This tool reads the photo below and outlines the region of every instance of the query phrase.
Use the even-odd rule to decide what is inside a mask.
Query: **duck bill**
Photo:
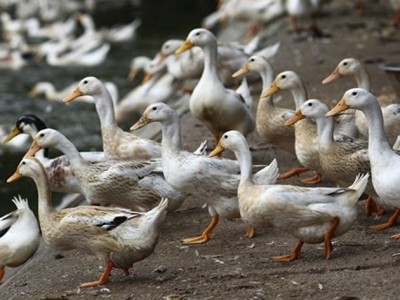
[[[150,80],[153,76],[152,74],[148,73],[146,73],[142,81],[142,84],[144,84]]]
[[[264,98],[272,95],[279,91],[280,89],[277,85],[275,81],[274,81],[268,89],[261,94],[261,98]]]
[[[76,88],[71,95],[70,95],[63,99],[63,102],[66,103],[67,103],[83,95],[83,94],[80,90],[79,88]]]
[[[331,74],[322,81],[322,84],[328,84],[342,77],[342,76],[339,72],[338,68],[336,68]]]
[[[301,110],[297,110],[293,117],[288,120],[285,122],[285,126],[290,126],[301,120],[305,118],[306,116],[302,114]]]
[[[193,46],[194,48],[194,44],[191,41],[187,39],[183,45],[178,49],[175,52],[175,54],[180,54],[187,50],[192,48]]]
[[[4,143],[6,143],[11,140],[15,137],[21,133],[17,127],[18,126],[14,126],[14,127],[11,133],[5,138]]]
[[[151,121],[147,116],[143,115],[137,123],[130,127],[130,131],[135,131],[145,126],[151,122]]]
[[[250,70],[247,65],[247,64],[245,65],[240,69],[233,74],[233,75],[231,76],[235,78],[245,74],[249,72],[250,72]]]
[[[16,171],[15,172],[15,173],[7,179],[7,183],[10,183],[19,179],[23,176],[22,175],[18,170]]]
[[[42,149],[36,142],[37,141],[33,141],[33,142],[30,148],[24,156],[23,158],[33,157],[38,151]]]
[[[38,93],[36,88],[33,88],[29,93],[29,97],[33,98],[36,97],[36,96]]]
[[[217,156],[222,153],[225,149],[221,144],[220,142],[219,142],[213,151],[209,153],[208,157],[213,157]]]
[[[342,98],[335,107],[328,112],[325,116],[328,117],[336,115],[343,111],[347,110],[349,107],[350,106],[346,104],[343,98]]]

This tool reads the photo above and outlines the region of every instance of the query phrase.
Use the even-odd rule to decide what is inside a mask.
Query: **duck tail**
[[[25,208],[29,209],[28,201],[27,199],[23,199],[19,194],[18,196],[14,196],[14,199],[13,197],[12,202],[16,205],[17,209],[23,209]]]
[[[276,159],[274,159],[268,166],[259,171],[254,175],[253,179],[255,183],[261,185],[265,185],[274,184],[276,181],[279,175],[279,171],[278,164]]]
[[[356,193],[356,197],[353,198],[352,200],[353,200],[351,204],[355,205],[355,204],[358,200],[362,194],[365,190],[367,186],[369,177],[369,173],[365,173],[367,174],[361,175],[362,174],[357,175],[355,180],[353,184],[347,188],[354,190]]]
[[[146,213],[146,219],[151,220],[153,220],[154,223],[159,223],[163,222],[167,213],[168,203],[168,198],[162,198],[159,204],[151,210]]]

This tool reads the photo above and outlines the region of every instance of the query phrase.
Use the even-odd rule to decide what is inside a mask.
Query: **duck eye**
[[[353,92],[352,95],[355,96],[357,95],[357,92]]]
[[[254,62],[255,61],[253,57],[252,59],[249,60],[252,62]]]
[[[346,62],[344,62],[343,65],[346,66],[349,64]]]
[[[24,161],[23,160],[22,165],[26,165],[26,162]]]
[[[286,78],[286,75],[282,75],[281,78],[284,79]]]
[[[85,84],[87,84],[89,82],[86,80],[82,82]]]
[[[197,31],[196,36],[199,36],[200,34],[200,32],[198,32]]]
[[[309,104],[308,102],[308,106],[311,107],[312,105],[311,101]]]
[[[224,135],[224,138],[227,139],[228,137],[228,135]]]
[[[157,107],[153,107],[152,109],[153,111],[157,110]]]
[[[40,137],[44,137],[45,135],[46,134],[42,133],[41,132]]]

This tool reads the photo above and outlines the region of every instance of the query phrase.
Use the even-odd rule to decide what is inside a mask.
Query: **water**
[[[138,17],[142,19],[142,24],[134,41],[118,45],[113,45],[104,63],[99,66],[90,68],[80,67],[52,67],[43,62],[29,65],[17,71],[2,69],[0,79],[0,104],[2,108],[0,112],[0,123],[14,123],[21,114],[28,113],[33,113],[45,121],[48,127],[55,128],[67,136],[76,146],[80,150],[102,150],[99,118],[92,104],[73,102],[69,104],[54,102],[49,102],[43,98],[31,98],[27,95],[35,83],[39,81],[51,81],[58,89],[66,86],[87,76],[95,76],[104,81],[112,81],[118,86],[121,99],[135,84],[127,82],[127,75],[129,71],[129,62],[133,57],[141,55],[152,56],[157,52],[164,41],[171,38],[177,38],[184,39],[190,30],[200,26],[201,20],[215,9],[216,1],[192,0],[170,0],[158,1],[143,0],[139,7],[133,7],[127,2],[117,2],[118,7],[112,2],[101,1],[93,15],[96,27],[109,26],[118,23],[128,23]],[[11,201],[12,197],[19,194],[29,199],[31,207],[36,211],[37,201],[37,194],[36,187],[31,179],[24,178],[10,184],[6,183],[7,178],[13,174],[27,147],[17,151],[5,152],[0,155],[0,191],[1,195],[0,210],[0,216],[15,209]],[[63,194],[53,193],[53,197],[56,201],[61,198]],[[53,150],[50,155],[55,156],[61,154]],[[124,128],[133,124],[125,124]]]

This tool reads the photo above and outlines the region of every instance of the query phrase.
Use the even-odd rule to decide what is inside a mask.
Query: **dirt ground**
[[[359,217],[350,231],[334,241],[334,249],[329,261],[324,259],[322,245],[304,245],[301,258],[292,262],[274,262],[270,257],[290,253],[296,242],[295,238],[279,231],[259,229],[253,239],[244,238],[246,227],[240,220],[235,221],[221,220],[214,232],[214,238],[206,244],[186,247],[180,243],[180,239],[197,235],[203,231],[210,220],[207,210],[197,206],[189,198],[178,212],[168,214],[159,243],[154,254],[143,261],[136,263],[127,278],[120,270],[113,270],[108,285],[94,288],[78,289],[80,283],[98,279],[105,263],[74,251],[66,252],[56,256],[56,252],[44,245],[34,258],[0,288],[0,299],[199,299],[399,299],[400,257],[400,242],[389,238],[400,231],[397,226],[379,232],[369,229],[370,225],[386,221],[388,214],[379,218],[367,217],[364,211],[365,200],[359,202]],[[387,25],[392,13],[383,9],[379,4],[368,4],[363,15],[359,15],[352,10],[352,1],[342,0],[326,6],[319,26],[331,37],[314,40],[291,35],[282,28],[264,43],[268,44],[281,41],[281,49],[272,62],[276,73],[289,69],[298,72],[305,82],[310,98],[319,98],[330,103],[339,99],[348,88],[354,87],[354,81],[346,78],[325,87],[321,82],[344,57],[355,57],[365,63],[372,77],[372,91],[377,95],[393,92],[392,87],[385,74],[378,67],[378,63],[400,60],[400,31]],[[193,118],[189,113],[182,118],[185,149],[192,150],[205,138],[209,139],[212,149],[212,138],[201,123]],[[281,173],[298,165],[296,158],[268,144],[267,149],[252,152],[255,164],[268,164],[273,158],[277,157]],[[230,30],[239,28],[243,34],[249,23],[238,26],[232,24],[220,31],[220,39],[228,39]],[[248,139],[250,146],[261,145],[263,141],[254,132]],[[279,182],[300,184],[298,177]],[[332,182],[325,178],[320,186],[332,186]],[[289,24],[282,19],[284,29]],[[254,89],[255,99],[260,90]]]

